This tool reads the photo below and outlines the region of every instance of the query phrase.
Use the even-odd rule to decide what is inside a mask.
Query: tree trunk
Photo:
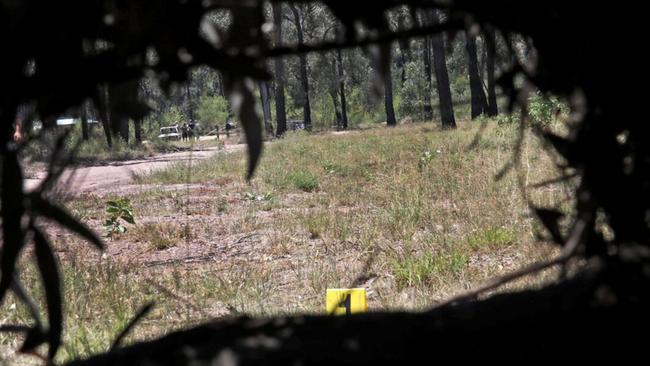
[[[186,87],[187,109],[189,121],[189,122],[193,122],[194,120],[193,107],[193,103],[191,91],[191,71],[188,76],[188,80],[186,82]]]
[[[335,114],[337,129],[343,129],[342,122],[341,112],[340,112],[337,92],[334,90],[330,92],[330,95],[332,100],[335,113]]]
[[[303,117],[306,130],[311,130],[311,113],[309,91],[308,67],[307,56],[303,52],[299,57],[300,69],[300,74],[303,96]],[[304,35],[301,15],[299,10],[296,5],[290,3],[289,6],[293,14],[295,24],[298,38],[298,45],[304,45]]]
[[[276,136],[282,136],[286,131],[286,116],[284,91],[285,85],[285,70],[284,61],[280,56],[274,60],[275,66],[275,84],[276,118]],[[275,27],[275,46],[279,48],[282,44],[282,5],[280,4],[272,3],[273,13],[273,19]]]
[[[431,37],[431,50],[433,58],[433,64],[437,82],[437,91],[439,99],[439,106],[441,118],[441,123],[443,128],[454,128],[456,127],[451,90],[446,60],[446,55],[444,35],[442,34],[437,34],[432,36]],[[437,22],[438,22],[437,14],[431,13],[431,20]]]
[[[134,135],[135,141],[138,145],[142,143],[142,120],[140,119],[135,119],[134,122]]]
[[[124,142],[128,143],[129,141],[129,132],[130,134],[129,122],[128,118],[124,117],[125,116],[121,116],[113,119],[117,124],[118,127],[116,136],[119,136]]]
[[[476,41],[476,37],[466,32],[466,48],[468,59],[468,71],[470,80],[471,102],[471,118],[474,119],[487,112],[487,100],[484,91],[478,67],[478,61]]]
[[[496,94],[495,82],[496,36],[495,28],[488,26],[485,31],[487,59],[486,63],[487,71],[487,82],[488,102],[488,106],[487,115],[493,117],[498,115],[498,110]]]
[[[337,66],[338,74],[339,90],[341,106],[341,117],[342,129],[346,130],[348,127],[347,104],[346,100],[345,79],[343,63],[342,52],[339,48],[336,52],[337,56]]]
[[[83,141],[88,141],[89,139],[88,114],[87,116],[87,103],[83,102],[80,111],[81,126],[82,132],[82,137]]]
[[[103,104],[102,109],[104,113],[101,119],[102,125],[105,135],[108,147],[112,148],[113,145],[112,140],[112,127],[110,112],[110,94],[109,89],[107,85],[104,85],[100,87],[101,89],[101,100],[100,104]]]
[[[400,62],[401,74],[401,82],[403,83],[407,80],[406,69],[407,64],[411,61],[412,57],[411,52],[409,45],[409,39],[405,38],[398,39],[398,47],[400,51]],[[407,30],[406,23],[405,25],[406,19],[404,11],[399,11],[397,15],[398,27],[398,31],[403,31]]]
[[[129,139],[129,130],[128,117],[124,112],[124,104],[121,102],[129,97],[126,96],[130,93],[126,82],[121,84],[111,85],[108,86],[109,94],[110,118],[111,132],[114,137],[120,137],[123,141],[128,143]]]
[[[273,133],[271,122],[272,118],[271,111],[270,92],[269,89],[268,82],[264,81],[259,81],[258,85],[260,92],[261,101],[263,113],[265,131],[270,137]]]
[[[221,72],[217,71],[217,78],[218,88],[218,92],[221,97],[226,98],[225,91],[223,75],[222,76]]]
[[[390,60],[384,82],[385,88],[385,105],[386,117],[387,125],[392,127],[397,125],[394,109],[393,102],[393,91],[392,74],[391,70],[392,66],[392,60]]]
[[[433,119],[433,109],[431,104],[433,84],[432,82],[431,43],[431,36],[426,36],[423,41],[424,41],[422,52],[422,57],[426,81],[426,86],[424,96],[423,111],[425,120],[429,121]],[[418,27],[427,26],[431,23],[426,19],[426,13],[422,14],[422,18],[421,20],[417,13],[413,13],[413,17],[416,22]]]

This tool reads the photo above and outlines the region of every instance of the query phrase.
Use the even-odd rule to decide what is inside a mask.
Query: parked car
[[[181,140],[182,135],[180,129],[177,124],[173,126],[161,127],[160,130],[160,135],[157,137],[162,140]]]

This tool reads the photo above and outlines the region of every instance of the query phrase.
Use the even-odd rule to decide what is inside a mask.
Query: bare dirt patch
[[[178,152],[157,155],[146,159],[112,162],[100,165],[70,168],[63,174],[60,180],[60,188],[71,194],[80,194],[86,192],[92,192],[98,194],[109,192],[118,192],[131,183],[135,174],[145,174],[155,170],[164,169],[172,164],[185,162],[189,164],[207,159],[219,153],[227,153],[244,150],[245,144],[226,145],[224,148],[216,147],[199,150]],[[32,170],[25,182],[25,189],[32,190],[46,177],[47,172],[41,168],[37,171]]]

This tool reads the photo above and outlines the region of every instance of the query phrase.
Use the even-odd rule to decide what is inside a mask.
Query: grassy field
[[[137,188],[123,195],[132,202],[136,225],[125,224],[128,232],[111,237],[106,254],[89,251],[78,239],[55,228],[49,230],[63,262],[67,309],[65,341],[61,360],[107,350],[111,342],[141,305],[154,300],[157,306],[128,339],[145,339],[210,318],[241,314],[262,315],[323,312],[326,288],[360,286],[368,289],[370,310],[403,309],[422,310],[481,284],[487,279],[553,256],[556,250],[536,240],[535,233],[541,229],[530,213],[521,188],[556,177],[555,165],[535,138],[529,136],[521,148],[520,164],[497,182],[495,177],[512,157],[517,128],[489,123],[476,143],[478,127],[468,123],[453,131],[441,131],[429,124],[418,124],[391,129],[379,128],[366,131],[308,136],[298,133],[267,145],[259,170],[250,184],[244,181],[246,158],[243,153],[224,154],[192,166],[181,164],[137,179]],[[83,195],[65,203],[74,214],[99,231],[106,217],[105,202],[116,196]],[[568,214],[572,200],[569,187],[557,185],[525,191],[533,202],[546,206],[560,205]],[[27,318],[27,312],[11,298],[0,309],[0,323],[14,323]],[[539,285],[554,278],[553,270],[506,286],[505,290]],[[2,355],[15,348],[19,339],[1,336]],[[36,283],[36,274],[29,268],[23,277],[28,284]]]

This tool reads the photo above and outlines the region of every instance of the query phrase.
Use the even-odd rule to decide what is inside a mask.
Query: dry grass
[[[330,287],[365,286],[369,291],[370,309],[423,309],[469,289],[490,278],[553,255],[554,249],[535,242],[535,233],[539,228],[522,197],[520,186],[555,178],[554,166],[537,141],[530,136],[522,150],[521,166],[497,182],[494,178],[511,158],[516,132],[513,127],[489,124],[478,143],[471,149],[478,127],[464,123],[457,131],[440,131],[428,124],[388,129],[377,129],[338,135],[292,135],[268,145],[255,179],[248,185],[243,179],[246,161],[243,153],[226,154],[192,166],[189,185],[186,165],[177,165],[141,178],[141,192],[130,196],[138,224],[112,243],[105,255],[88,252],[74,237],[52,230],[64,264],[68,325],[62,359],[103,351],[140,305],[155,299],[157,309],[137,328],[133,337],[146,338],[211,317],[242,313],[261,315],[323,311],[325,290]],[[74,213],[97,229],[103,218],[103,201],[112,198],[90,195],[67,203]],[[548,206],[559,203],[568,211],[567,187],[554,186],[527,192],[533,201]],[[505,289],[538,286],[555,274],[549,272],[508,285]],[[3,322],[27,317],[20,305],[11,311],[11,302],[2,305]],[[3,347],[15,345],[15,339],[0,337]],[[34,284],[33,273],[25,276]]]

